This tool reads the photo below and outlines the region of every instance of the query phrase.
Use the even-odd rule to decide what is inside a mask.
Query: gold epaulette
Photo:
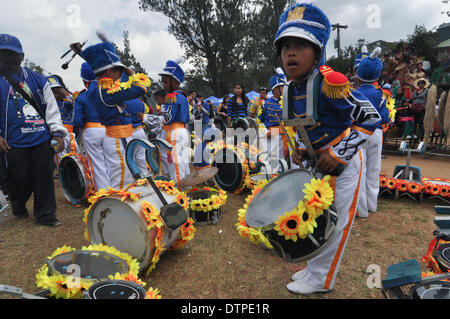
[[[326,66],[322,66],[319,70],[321,74],[322,74],[324,78],[322,86],[322,93],[329,98],[338,99],[349,97],[351,92],[351,86],[350,82],[345,75],[339,72],[334,71],[331,67]]]
[[[176,103],[177,101],[177,97],[178,93],[176,92],[172,93],[167,94],[165,99],[165,103],[170,104]]]

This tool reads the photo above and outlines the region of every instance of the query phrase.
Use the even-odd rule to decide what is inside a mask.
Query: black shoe
[[[60,221],[56,218],[50,221],[39,223],[42,225],[49,227],[54,228],[62,224],[61,221]]]
[[[13,217],[14,215],[17,219],[22,220],[27,219],[29,216],[27,212],[23,213],[14,213],[13,211]]]

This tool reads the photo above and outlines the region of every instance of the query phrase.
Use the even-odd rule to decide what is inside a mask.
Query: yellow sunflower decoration
[[[185,194],[189,195],[199,192],[208,192],[212,195],[205,199],[194,199],[190,200],[189,205],[189,209],[193,211],[200,212],[207,212],[217,210],[226,204],[227,198],[227,193],[224,191],[209,187],[201,187],[203,188],[194,187]]]
[[[96,279],[75,278],[72,276],[58,273],[56,274],[49,274],[48,264],[44,264],[38,271],[36,278],[36,283],[37,287],[50,291],[49,296],[59,299],[79,299],[83,298],[84,292],[88,290],[96,281]],[[129,255],[121,252],[114,248],[103,245],[91,245],[91,246],[81,248],[82,251],[104,252],[117,257],[125,261],[128,266],[128,273],[111,275],[110,274],[109,279],[131,280],[142,285],[142,282],[136,278],[139,271],[139,263]],[[56,256],[77,250],[68,246],[64,246],[57,249],[47,260],[51,260]]]
[[[106,89],[108,94],[112,95],[123,90],[129,89],[134,85],[145,87],[150,87],[152,83],[148,76],[142,73],[138,73],[133,75],[129,77],[128,81],[122,82],[118,80],[114,81],[110,78],[103,78],[98,81],[99,85],[102,89]]]
[[[310,183],[305,184],[305,189],[302,191],[305,193],[305,197],[306,205],[315,208],[317,212],[319,212],[330,207],[334,200],[334,192],[329,183],[331,176],[327,176],[322,179],[317,179],[313,178]]]

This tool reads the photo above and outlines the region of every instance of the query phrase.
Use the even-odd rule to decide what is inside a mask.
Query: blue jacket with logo
[[[163,106],[163,110],[164,122],[165,125],[169,125],[175,123],[183,123],[185,124],[189,122],[189,104],[187,99],[180,90],[175,92],[167,95],[166,102]]]
[[[0,134],[8,143],[11,147],[22,148],[33,147],[49,141],[54,136],[59,136],[63,137],[68,134],[63,125],[60,112],[52,91],[45,77],[29,70],[25,68],[21,68],[21,73],[13,77],[22,84],[26,93],[33,96],[38,105],[46,117],[45,121],[30,104],[14,90],[8,81],[4,78],[0,76]]]
[[[274,127],[275,126],[279,126],[280,124],[277,118],[277,114],[280,119],[282,118],[282,111],[280,101],[272,97],[267,99],[262,107],[262,112],[260,116],[259,117],[260,121],[264,124],[266,128]]]
[[[372,84],[361,84],[356,90],[367,98],[377,110],[381,117],[381,120],[377,127],[381,129],[383,124],[388,124],[390,121],[389,115],[389,111],[386,107],[386,100],[383,96],[382,90],[377,88]]]

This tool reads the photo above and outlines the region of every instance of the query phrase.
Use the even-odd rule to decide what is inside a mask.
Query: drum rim
[[[411,294],[410,298],[413,299],[413,295],[415,292],[418,297],[419,295],[417,292],[418,289],[423,287],[424,288],[426,289],[426,291],[430,289],[431,288],[425,288],[425,287],[435,285],[439,285],[442,287],[449,288],[450,291],[450,282],[445,281],[441,280],[437,280],[427,283],[420,283],[412,288],[411,290]],[[420,299],[422,299],[421,297]],[[423,293],[422,294],[423,296]]]
[[[69,155],[62,158],[59,165],[58,170],[59,179],[62,191],[65,198],[71,203],[76,205],[85,203],[88,199],[88,195],[91,188],[92,183],[87,177],[88,173],[86,169],[80,159],[75,155]],[[67,191],[65,187],[66,183],[63,179],[62,171],[65,163],[71,160],[73,160],[77,166],[78,172],[82,174],[84,185],[84,195],[80,198],[75,198]]]
[[[126,280],[105,280],[103,281],[99,281],[90,286],[88,290],[87,289],[87,294],[90,299],[96,299],[94,295],[97,289],[106,287],[112,285],[119,285],[134,289],[137,291],[142,298],[138,298],[140,299],[144,299],[146,294],[146,292],[143,286],[138,284],[138,283]]]
[[[73,250],[75,251],[71,251],[59,254],[50,259],[51,260],[46,261],[46,263],[48,267],[48,271],[53,274],[57,273],[58,274],[64,275],[57,271],[53,266],[56,259],[66,255],[72,255],[76,253],[80,255],[87,255],[98,254],[107,256],[113,259],[116,259],[122,262],[122,263],[125,267],[125,271],[124,274],[128,273],[130,270],[130,268],[127,262],[123,259],[118,256],[104,251],[90,250]],[[96,278],[86,279],[88,278],[81,278],[85,280],[101,281],[103,279]],[[110,274],[114,276],[116,274]],[[104,278],[107,279],[109,278]]]
[[[443,251],[449,249],[450,251],[450,243],[445,243],[447,244],[441,244],[435,251],[435,256],[434,256],[436,260],[450,271],[450,259],[446,259],[444,255],[443,257]]]

